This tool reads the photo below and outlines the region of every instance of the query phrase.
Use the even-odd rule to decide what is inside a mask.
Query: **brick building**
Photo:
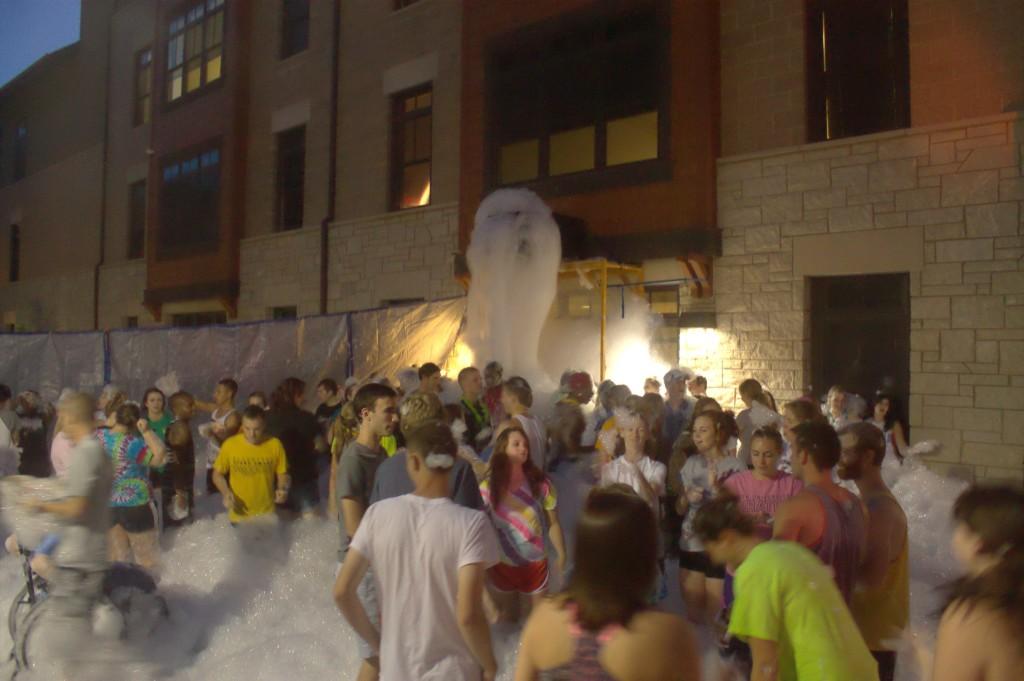
[[[733,405],[739,380],[756,376],[781,400],[841,383],[865,395],[885,384],[907,401],[913,440],[936,438],[945,445],[933,466],[968,477],[1024,479],[1024,182],[1021,159],[1024,152],[1024,5],[1015,0],[720,0],[464,0],[284,0],[280,2],[100,0],[83,4],[81,41],[45,58],[0,90],[0,276],[0,312],[8,329],[79,329],[315,314],[459,294],[455,278],[480,197],[498,186],[530,186],[549,201],[561,222],[567,257],[603,256],[644,268],[645,293],[664,320],[658,349],[707,375],[712,394]],[[592,303],[567,286],[554,314],[593,315]]]

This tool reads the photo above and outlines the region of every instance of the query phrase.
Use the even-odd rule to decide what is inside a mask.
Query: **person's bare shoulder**
[[[625,644],[611,649],[607,659],[612,672],[623,672],[623,678],[657,681],[680,678],[693,678],[700,665],[695,636],[692,628],[682,617],[658,611],[648,611],[635,616],[627,629],[627,635],[620,640]]]

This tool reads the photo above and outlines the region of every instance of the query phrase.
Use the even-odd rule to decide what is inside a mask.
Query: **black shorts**
[[[111,514],[110,527],[121,526],[127,533],[139,533],[155,529],[155,522],[153,510],[149,504],[130,507],[111,507]]]
[[[725,579],[725,570],[723,566],[717,566],[712,563],[706,552],[680,551],[679,558],[679,567],[686,570],[703,573],[706,577],[716,579]]]

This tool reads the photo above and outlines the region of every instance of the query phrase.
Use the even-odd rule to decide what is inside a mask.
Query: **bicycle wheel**
[[[37,601],[29,610],[18,629],[16,638],[14,640],[13,652],[18,669],[23,670],[29,669],[29,661],[27,651],[27,645],[30,634],[34,626],[45,610],[48,604],[46,601]]]
[[[28,599],[28,594],[29,588],[26,583],[19,591],[12,602],[8,614],[8,627],[12,643],[15,639],[16,633],[20,613],[24,611],[25,606],[30,606]]]

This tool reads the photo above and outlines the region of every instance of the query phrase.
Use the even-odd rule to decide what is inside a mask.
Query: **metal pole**
[[[608,277],[607,260],[601,263],[600,284],[600,381],[604,382],[606,373],[606,338]]]

